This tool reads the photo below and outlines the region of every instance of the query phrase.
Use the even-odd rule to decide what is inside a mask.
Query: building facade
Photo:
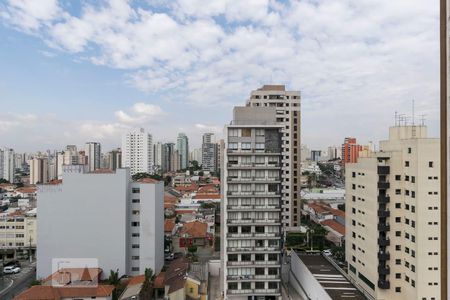
[[[440,277],[440,227],[439,223],[440,209],[439,195],[440,191],[440,178],[439,139],[427,138],[426,126],[393,126],[389,132],[389,140],[380,142],[380,152],[371,152],[367,156],[358,158],[358,162],[346,164],[346,259],[348,263],[349,275],[369,294],[375,299],[440,299],[441,282]]]
[[[30,184],[34,184],[41,183],[41,184],[46,183],[49,181],[49,161],[47,157],[34,157],[29,161],[30,171]]]
[[[183,133],[179,133],[177,139],[177,150],[179,154],[180,160],[180,169],[187,169],[189,165],[189,146],[188,137]]]
[[[96,142],[87,142],[85,145],[85,149],[86,163],[88,166],[88,170],[91,172],[95,171],[95,170],[100,168],[101,156],[101,147],[100,143]]]
[[[234,118],[231,124],[225,127],[224,155],[222,175],[222,201],[221,228],[222,243],[221,256],[222,266],[221,283],[224,299],[281,299],[281,268],[282,226],[281,211],[283,184],[282,172],[283,150],[283,126],[276,121],[276,109],[271,107],[234,107]]]
[[[251,92],[251,96],[246,105],[252,107],[275,107],[277,116],[275,121],[283,127],[282,131],[283,135],[282,140],[283,141],[282,150],[283,159],[282,162],[282,199],[283,203],[282,214],[282,222],[285,230],[296,229],[300,224],[301,204],[300,199],[301,153],[301,97],[299,91],[286,91],[285,85],[265,85],[261,88]]]
[[[38,229],[37,242],[39,250],[37,256],[37,278],[44,278],[52,273],[52,258],[81,258],[98,259],[99,267],[105,270],[119,270],[120,275],[128,275],[133,276],[144,273],[145,268],[152,268],[156,274],[161,270],[164,262],[164,210],[163,206],[164,186],[162,182],[145,181],[133,182],[128,169],[118,169],[114,172],[91,173],[85,173],[83,166],[71,166],[63,172],[63,183],[54,185],[40,185],[38,192]]]
[[[15,157],[14,150],[9,148],[0,148],[0,178],[7,180],[11,183],[13,183],[15,178]]]
[[[37,237],[36,214],[14,214],[10,215],[4,213],[0,215],[0,247],[4,255],[5,254],[17,258],[16,257],[30,254],[33,255],[36,249]]]
[[[122,167],[130,169],[131,175],[138,173],[147,173],[152,174],[154,173],[153,162],[153,148],[152,135],[144,130],[142,127],[138,130],[133,131],[125,134],[122,138]]]
[[[215,142],[214,134],[212,133],[205,133],[202,137],[202,162],[201,160],[202,168],[203,170],[212,172],[216,172],[218,168],[218,147],[216,143]]]
[[[342,162],[344,165],[348,163],[356,163],[358,158],[359,152],[360,151],[362,150],[362,146],[358,145],[356,139],[357,138],[347,137],[342,145],[342,152],[341,150],[342,156]]]

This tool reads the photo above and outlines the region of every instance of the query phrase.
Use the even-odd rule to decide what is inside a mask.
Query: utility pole
[[[31,243],[31,239],[32,239],[30,235],[29,240],[29,262],[32,263],[32,254]]]

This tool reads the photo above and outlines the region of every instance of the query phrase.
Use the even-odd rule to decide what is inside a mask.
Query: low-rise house
[[[165,219],[164,228],[164,232],[167,237],[171,237],[175,232],[175,228],[176,228],[175,224],[175,220],[173,219]]]
[[[321,223],[321,224],[327,231],[328,232],[326,238],[333,243],[338,246],[343,246],[343,245],[345,238],[345,226],[341,224],[335,220],[326,220]]]
[[[179,228],[176,234],[173,239],[174,252],[180,252],[184,251],[187,247],[192,246],[204,247],[210,245],[214,237],[208,232],[208,224],[204,222],[197,221],[188,222],[184,224],[183,223],[183,227]]]

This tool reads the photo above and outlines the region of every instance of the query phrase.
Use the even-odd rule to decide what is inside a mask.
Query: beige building
[[[47,183],[49,179],[48,172],[48,158],[46,157],[34,157],[29,161],[30,169],[30,184],[35,184],[39,183],[42,184]]]
[[[349,275],[369,294],[375,299],[412,299],[425,300],[440,299],[440,197],[440,178],[439,139],[427,137],[426,126],[396,126],[389,129],[389,140],[380,142],[380,151],[371,153],[358,159],[358,163],[348,164],[346,168],[346,257]]]
[[[36,248],[37,235],[36,216],[35,214],[20,215],[14,214],[4,214],[0,216],[0,249],[5,250],[3,253],[7,254],[10,257],[16,257],[22,255],[28,254],[31,247],[33,254]]]
[[[300,179],[301,173],[300,169],[301,155],[301,122],[300,111],[301,113],[300,102],[301,97],[299,91],[286,91],[285,85],[265,85],[261,88],[251,92],[251,96],[245,105],[253,107],[273,107],[276,112],[276,124],[282,125],[282,162],[281,174],[282,182],[282,224],[285,230],[289,230],[292,227],[298,227],[300,224],[300,217],[301,211],[300,194],[301,186]]]

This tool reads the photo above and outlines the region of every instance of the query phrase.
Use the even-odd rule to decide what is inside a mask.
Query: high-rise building
[[[288,230],[294,226],[296,230],[300,223],[300,218],[301,208],[300,197],[301,155],[300,150],[301,140],[300,91],[286,91],[285,85],[264,85],[263,87],[251,93],[251,97],[247,102],[247,106],[256,107],[275,107],[277,115],[276,120],[278,124],[282,125],[283,141],[282,180],[283,188],[282,195],[283,207],[282,212],[284,229]]]
[[[328,160],[332,160],[339,159],[341,156],[341,149],[335,146],[329,146],[328,149],[327,153],[328,155]]]
[[[362,147],[362,146],[357,144],[356,138],[348,137],[346,137],[342,146],[342,162],[344,165],[348,163],[356,163],[358,159],[359,153],[363,148]]]
[[[137,182],[131,180],[129,168],[106,172],[95,171],[87,173],[86,166],[75,165],[64,167],[63,178],[63,184],[41,185],[38,191],[38,240],[39,250],[37,256],[37,278],[45,278],[52,273],[52,258],[77,258],[98,259],[99,267],[105,270],[119,270],[119,276],[124,275],[132,276],[143,274],[146,268],[152,268],[156,275],[164,265],[164,209],[163,205],[164,191],[164,184],[150,179],[143,179]]]
[[[202,169],[208,171],[212,172],[216,172],[218,168],[218,153],[217,144],[214,139],[214,134],[212,133],[204,133],[202,139]]]
[[[428,138],[425,126],[396,126],[389,129],[389,139],[380,143],[380,150],[358,158],[358,162],[346,164],[346,258],[350,277],[370,295],[372,299],[440,299],[441,280],[440,275],[440,205],[439,201],[440,187],[440,178],[439,139]]]
[[[121,167],[122,163],[122,152],[120,148],[118,148],[109,152],[108,155],[109,162],[108,164],[110,169],[114,171]]]
[[[9,148],[0,148],[0,178],[7,180],[12,184],[15,180],[15,159],[14,150]]]
[[[221,288],[225,299],[281,299],[281,274],[282,228],[281,209],[284,177],[282,177],[283,169],[284,126],[277,121],[277,107],[259,106],[250,107],[235,107],[233,122],[225,127],[224,154],[222,176],[222,193],[223,199],[221,211],[221,245]]]
[[[80,155],[77,149],[76,145],[67,145],[65,150],[64,152],[64,156],[62,165],[70,165],[85,164],[80,157]]]
[[[179,133],[177,139],[177,150],[179,154],[180,158],[180,169],[187,169],[189,165],[188,162],[189,148],[188,137],[183,133]]]
[[[36,156],[29,161],[30,169],[30,184],[39,184],[37,183],[43,184],[48,182],[49,180],[49,162],[47,157],[40,156]]]
[[[311,150],[311,161],[313,161],[317,162],[321,160],[321,155],[322,151],[320,150]]]
[[[440,124],[440,134],[441,150],[440,154],[441,162],[441,216],[440,220],[441,224],[441,287],[441,292],[440,299],[450,299],[450,294],[449,290],[450,282],[450,257],[449,253],[450,245],[450,230],[447,229],[450,222],[450,215],[448,212],[450,205],[450,196],[449,192],[450,188],[449,170],[450,166],[450,127],[450,79],[448,75],[450,68],[450,62],[449,58],[450,54],[450,33],[449,29],[450,11],[450,0],[440,0]]]
[[[200,148],[196,148],[198,149],[194,149],[190,152],[190,156],[189,160],[190,162],[195,161],[197,161],[200,166],[202,162],[202,149]]]
[[[152,135],[148,133],[142,128],[138,130],[132,131],[125,134],[122,139],[122,167],[126,167],[130,168],[131,175],[138,173],[147,173],[154,174],[153,163],[153,150]]]
[[[154,165],[156,170],[161,171],[162,171],[163,167],[164,149],[164,144],[160,142],[156,142],[158,143],[154,144]]]
[[[87,142],[85,145],[85,154],[89,171],[91,172],[96,170],[100,168],[101,156],[101,147],[100,143],[96,142]]]
[[[163,172],[173,171],[172,167],[173,165],[173,158],[175,150],[175,144],[173,143],[165,143],[163,149],[163,168],[162,166]]]
[[[172,153],[171,164],[170,171],[171,171],[175,172],[180,170],[181,168],[181,155],[180,155],[178,150],[174,150]]]

